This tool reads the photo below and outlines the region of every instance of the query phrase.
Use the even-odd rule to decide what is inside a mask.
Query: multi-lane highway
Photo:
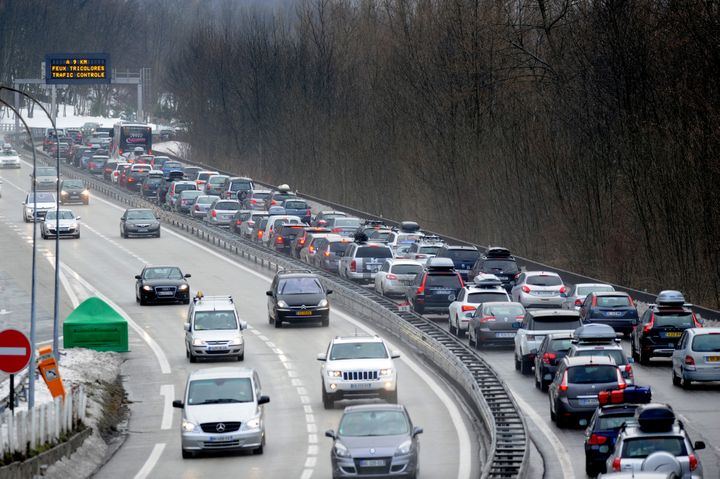
[[[123,368],[131,412],[127,442],[96,476],[102,478],[133,477],[207,477],[232,473],[250,477],[327,477],[331,475],[329,458],[330,442],[323,434],[326,429],[336,428],[342,411],[342,401],[333,411],[324,411],[320,397],[319,363],[315,359],[334,335],[365,334],[371,331],[362,323],[338,310],[333,311],[329,328],[307,327],[274,328],[267,324],[266,295],[271,276],[166,228],[161,239],[121,239],[119,233],[119,219],[123,208],[94,196],[88,206],[71,206],[82,218],[82,239],[61,241],[61,257],[69,288],[81,299],[90,294],[99,295],[113,302],[131,321],[131,349]],[[272,398],[267,408],[267,446],[263,455],[225,455],[187,460],[181,459],[179,439],[179,414],[170,407],[172,400],[181,397],[188,372],[218,363],[190,364],[184,356],[183,327],[188,306],[138,306],[134,298],[134,277],[144,264],[175,264],[192,274],[191,287],[208,295],[231,294],[235,300],[241,317],[249,323],[244,366],[258,369],[264,392]],[[479,471],[479,446],[472,418],[466,413],[450,388],[428,368],[405,350],[399,364],[399,401],[406,405],[415,422],[424,428],[420,460],[422,477],[476,477]],[[21,204],[28,181],[28,167],[24,164],[21,170],[3,172],[4,186],[0,214],[8,226],[1,229],[0,241],[11,246],[14,255],[29,255],[30,246],[26,239],[33,226],[22,222]],[[52,290],[43,287],[41,295],[50,295]]]

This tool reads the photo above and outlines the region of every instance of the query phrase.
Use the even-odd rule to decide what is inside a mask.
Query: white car
[[[79,216],[75,216],[72,210],[68,209],[63,209],[57,210],[53,209],[48,211],[41,226],[41,236],[44,240],[55,236],[64,237],[80,238],[80,231]]]
[[[421,273],[423,269],[422,265],[416,261],[412,260],[396,259],[387,259],[375,277],[374,286],[376,291],[382,295],[392,295],[390,294],[404,295],[406,289],[413,281],[417,274]]]
[[[561,308],[567,292],[567,288],[558,274],[552,272],[536,271],[520,272],[511,291],[512,301],[521,303],[526,308]]]
[[[44,220],[45,217],[48,211],[56,208],[56,197],[53,193],[47,192],[37,192],[35,197],[32,193],[28,193],[24,202],[23,203],[23,218],[25,222],[32,222],[38,219]]]
[[[0,152],[0,168],[21,168],[20,161],[18,152],[12,148],[10,144],[5,144]]]
[[[397,403],[397,372],[393,360],[400,357],[399,352],[391,352],[388,348],[383,339],[377,336],[352,336],[342,337],[338,336],[331,340],[326,353],[319,354],[317,360],[324,362],[320,369],[322,385],[322,401],[325,409],[333,409],[335,401],[346,399],[358,398],[379,397],[391,403]]]
[[[502,286],[501,280],[494,275],[488,274],[477,275],[474,283],[469,283],[463,288],[459,292],[456,300],[449,305],[449,331],[459,337],[463,337],[467,331],[471,319],[479,304],[487,302],[510,302],[510,298],[506,291]]]

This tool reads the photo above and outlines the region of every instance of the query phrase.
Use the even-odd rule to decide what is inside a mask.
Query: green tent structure
[[[128,333],[128,324],[125,318],[121,315],[110,305],[98,297],[90,297],[75,308],[65,320],[63,326],[63,342],[65,348],[80,347],[102,351],[129,352]]]

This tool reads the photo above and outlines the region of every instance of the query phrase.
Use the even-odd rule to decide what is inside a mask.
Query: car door
[[[523,352],[526,347],[526,336],[528,332],[529,328],[529,319],[530,317],[528,313],[526,313],[514,339],[515,343],[515,348],[516,354],[518,358],[522,356]]]
[[[187,324],[185,332],[186,349],[189,351],[193,340],[192,336],[192,332],[194,328],[193,321],[194,303],[191,302],[191,304],[188,310],[186,321]]]
[[[548,387],[548,393],[552,411],[556,412],[555,404],[557,395],[557,391],[560,383],[562,382],[562,378],[566,368],[564,361],[558,367],[555,375],[552,381]]]
[[[270,288],[272,294],[267,296],[267,301],[268,313],[272,318],[276,318],[275,310],[275,306],[277,299],[277,293],[278,277],[274,278]]]
[[[675,374],[679,377],[681,377],[680,365],[683,363],[686,352],[685,351],[688,342],[689,334],[686,329],[682,334],[677,346],[673,352],[672,357],[672,362],[671,366]]]
[[[520,293],[519,292],[524,284],[525,278],[525,273],[521,273],[518,277],[511,291],[512,300],[515,302],[519,302]]]

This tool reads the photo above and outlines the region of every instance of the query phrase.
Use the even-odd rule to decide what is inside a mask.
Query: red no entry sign
[[[19,331],[12,329],[8,329],[0,332],[0,370],[10,374],[17,373],[26,367],[29,361],[31,350],[31,345],[26,335]]]

